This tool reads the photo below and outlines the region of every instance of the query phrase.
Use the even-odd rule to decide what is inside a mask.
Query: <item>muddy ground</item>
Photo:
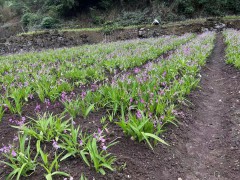
[[[72,175],[74,179],[78,179],[82,172],[90,179],[106,179],[157,180],[217,180],[236,180],[240,179],[240,72],[233,67],[225,64],[224,59],[225,54],[224,52],[225,46],[223,42],[223,36],[218,34],[216,40],[216,44],[212,54],[209,58],[205,68],[201,71],[202,78],[198,89],[194,91],[187,97],[189,106],[182,106],[181,110],[184,112],[185,116],[179,119],[179,126],[169,126],[167,131],[164,135],[171,147],[169,147],[159,144],[153,152],[144,144],[135,142],[125,137],[119,128],[113,124],[108,125],[109,130],[121,142],[109,150],[118,157],[118,167],[123,165],[118,171],[113,173],[109,172],[105,177],[101,176],[90,169],[79,159],[73,159],[66,161],[61,164],[61,170],[64,170]],[[91,128],[90,130],[96,129],[100,126],[99,119],[106,113],[102,111],[96,114],[92,114],[89,118],[85,120],[79,117],[76,122],[84,128]],[[6,115],[0,125],[0,144],[8,142],[13,137],[14,131],[9,126],[8,119],[12,116]],[[39,177],[45,172],[41,169],[37,169],[35,175],[26,179],[43,179]],[[1,165],[0,172],[0,179],[5,179],[5,176],[9,171]],[[25,111],[25,115],[30,115],[34,108],[29,104]],[[53,111],[61,111],[63,107],[59,107]],[[34,100],[31,105],[36,105]],[[124,166],[126,161],[126,168]]]

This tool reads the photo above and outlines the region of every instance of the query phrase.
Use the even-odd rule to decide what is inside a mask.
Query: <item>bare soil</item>
[[[185,117],[181,122],[178,128],[173,129],[172,140],[171,142],[172,146],[166,154],[164,154],[165,158],[169,158],[169,161],[164,162],[173,166],[164,170],[166,166],[163,162],[159,170],[159,179],[175,179],[180,178],[188,180],[204,180],[236,180],[240,178],[240,111],[240,72],[232,67],[224,63],[225,52],[224,51],[225,47],[222,35],[218,33],[215,47],[212,54],[208,60],[206,67],[201,71],[202,79],[200,85],[201,88],[191,93],[188,99],[192,102],[191,106],[182,109],[185,113]]]
[[[110,139],[118,138],[119,143],[110,149],[110,152],[117,156],[118,160],[116,164],[119,168],[116,172],[109,172],[105,177],[98,174],[92,169],[88,168],[81,160],[73,158],[61,163],[61,169],[72,175],[77,180],[83,172],[88,179],[108,179],[122,180],[126,179],[137,180],[172,180],[176,179],[189,180],[236,180],[240,179],[240,72],[224,62],[224,51],[225,47],[222,35],[218,33],[215,47],[212,54],[209,58],[205,68],[201,71],[202,78],[200,84],[200,88],[192,92],[187,99],[192,103],[188,106],[180,107],[186,116],[180,118],[178,127],[170,125],[163,138],[167,140],[171,147],[168,147],[160,144],[152,151],[144,144],[133,141],[124,136],[120,128],[113,124],[108,125],[109,132],[108,137]],[[104,109],[101,112],[91,114],[86,120],[80,117],[75,119],[76,123],[92,132],[101,126],[99,120],[105,113]],[[8,113],[0,124],[0,144],[6,144],[12,140],[15,132],[10,126],[8,119],[13,117]],[[34,100],[28,104],[24,110],[24,115],[34,116],[34,108],[38,101]],[[27,179],[41,179],[44,172],[42,169],[37,169],[35,174]],[[4,179],[9,170],[0,164],[0,179]],[[63,107],[50,109],[50,112],[58,113],[61,112]],[[55,179],[64,179],[57,176]],[[126,163],[126,168],[123,164]]]

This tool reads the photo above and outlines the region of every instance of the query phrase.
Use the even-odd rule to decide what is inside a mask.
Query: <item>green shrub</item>
[[[100,25],[104,24],[104,20],[105,21],[103,16],[101,15],[99,11],[98,11],[94,8],[90,8],[90,16],[92,20],[93,24],[98,25]]]
[[[37,15],[39,14],[31,13],[26,13],[22,16],[21,21],[22,22],[24,26],[33,26],[39,24],[41,20],[41,16]]]
[[[104,23],[103,28],[103,33],[107,35],[109,35],[113,33],[115,29],[116,30],[118,28],[118,24],[111,21],[108,21]]]
[[[42,20],[41,24],[40,24],[42,28],[47,28],[48,29],[56,27],[56,26],[58,22],[56,19],[48,16],[49,17],[44,17]]]
[[[140,11],[140,10],[132,12],[123,12],[123,14],[118,19],[118,21],[119,25],[124,26],[137,25],[141,24],[145,24],[152,23],[150,22],[154,19],[148,15],[148,9],[143,10],[145,11]]]

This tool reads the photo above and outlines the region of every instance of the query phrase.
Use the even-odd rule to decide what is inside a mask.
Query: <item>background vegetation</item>
[[[170,21],[183,20],[187,18],[214,16],[220,16],[236,14],[240,14],[240,1],[234,0],[59,0],[55,1],[51,0],[0,0],[0,22],[6,22],[10,20],[14,17],[21,17],[21,20],[24,26],[28,28],[53,28],[58,26],[61,21],[75,17],[79,17],[83,27],[88,21],[92,25],[99,26],[114,20],[115,23],[122,26],[135,25],[139,24],[150,23],[155,17],[161,21]]]

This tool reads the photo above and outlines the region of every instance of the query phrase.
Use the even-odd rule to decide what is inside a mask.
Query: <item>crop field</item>
[[[156,38],[132,40],[62,49],[5,56],[0,56],[0,137],[0,161],[0,179],[45,179],[49,180],[56,179],[139,179],[132,172],[139,172],[134,169],[135,165],[131,158],[136,156],[148,156],[163,152],[172,147],[171,136],[167,131],[178,125],[185,115],[181,108],[190,104],[188,98],[198,87],[202,77],[201,72],[213,52],[216,39],[220,35],[215,32],[206,32],[199,35],[189,33],[181,36],[164,36]],[[222,62],[226,67],[228,63],[240,69],[240,32],[235,30],[225,30],[223,34],[226,45],[226,63]],[[148,177],[139,173],[139,177]],[[144,155],[144,150],[148,155]]]

